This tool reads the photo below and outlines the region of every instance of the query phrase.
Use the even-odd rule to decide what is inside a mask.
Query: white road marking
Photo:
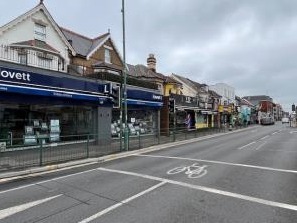
[[[263,140],[269,138],[271,136],[267,135],[263,137],[258,140]]]
[[[274,135],[280,133],[280,131],[276,131],[278,132],[273,132],[272,135]]]
[[[263,143],[256,148],[254,149],[257,150],[258,150],[262,147],[267,143],[267,141],[263,141],[265,142]]]
[[[155,155],[134,155],[134,156],[160,158],[171,159],[186,160],[191,161],[202,162],[218,164],[233,166],[245,167],[259,169],[264,170],[275,171],[279,172],[292,173],[296,174],[297,172],[297,170],[279,169],[267,167],[257,166],[244,164],[232,163],[224,162],[220,161],[216,161],[199,159],[186,158],[178,157],[163,156]]]
[[[141,192],[120,202],[105,209],[83,220],[78,223],[87,223],[96,219],[97,218],[101,217],[102,215],[106,214],[111,211],[125,204],[150,192],[158,188],[167,183],[168,182],[162,181],[158,184],[149,188],[148,189]]]
[[[155,180],[185,187],[198,190],[221,195],[235,198],[247,201],[249,201],[261,204],[270,206],[275,207],[297,211],[297,206],[289,204],[277,202],[272,201],[254,197],[249,196],[235,193],[216,189],[197,185],[190,184],[172,180],[152,176],[148,175],[135,173],[133,172],[123,171],[111,169],[102,168],[98,168],[98,170],[116,173],[140,177],[142,178]]]
[[[207,174],[207,170],[206,169],[207,165],[198,166],[200,165],[197,163],[195,163],[189,166],[179,166],[172,169],[168,171],[167,170],[167,174],[171,175],[172,174],[176,174],[184,172],[188,177],[189,178],[198,178],[202,177]]]
[[[83,174],[89,172],[95,171],[97,169],[90,169],[92,170],[87,170],[85,171],[72,174],[71,174],[64,176],[58,177],[48,180],[41,181],[37,183],[31,184],[29,184],[22,186],[10,189],[4,191],[0,191],[0,194],[4,194],[5,193],[14,191],[27,188],[33,186],[38,186],[38,184],[41,184],[49,182],[54,181],[65,178],[78,175]]]
[[[290,134],[297,133],[297,131],[291,131]]]
[[[252,142],[243,146],[237,149],[240,150],[249,146],[256,143],[255,141]]]
[[[31,202],[16,206],[8,208],[1,210],[0,211],[0,220],[15,214],[19,212],[21,212],[28,209],[33,207],[51,200],[58,197],[62,196],[62,194],[58,195],[43,199]]]

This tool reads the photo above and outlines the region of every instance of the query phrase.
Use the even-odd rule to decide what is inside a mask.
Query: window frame
[[[41,41],[46,41],[46,26],[39,23],[35,23],[34,30],[34,38]]]
[[[105,63],[107,63],[111,64],[112,63],[111,60],[111,50],[110,50],[106,48],[104,48],[104,59]]]

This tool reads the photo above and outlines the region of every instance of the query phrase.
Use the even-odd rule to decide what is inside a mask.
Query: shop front
[[[172,94],[171,93],[170,98],[175,101],[175,109],[174,113],[171,113],[170,116],[171,116],[169,126],[171,128],[175,127],[178,131],[179,128],[180,130],[185,129],[194,129],[197,124],[197,117],[195,111],[197,110],[198,102],[196,97],[185,96],[183,95]]]
[[[160,110],[163,105],[163,96],[157,92],[147,90],[143,89],[137,89],[130,86],[127,90],[127,123],[129,131],[130,136],[136,135],[151,134],[159,134],[160,130]],[[113,109],[112,116],[112,121],[111,125],[113,137],[120,137],[121,125],[120,127],[121,122],[120,118],[121,114],[120,109]],[[122,130],[125,128],[123,123]]]
[[[39,144],[70,142],[78,140],[77,136],[92,135],[96,138],[96,135],[102,135],[100,124],[100,116],[99,116],[101,108],[108,108],[111,112],[112,102],[109,96],[107,85],[79,77],[73,77],[59,72],[45,73],[40,69],[29,70],[29,68],[0,66],[0,138],[5,147],[23,146]]]
[[[233,121],[233,105],[219,105],[218,111],[219,111],[220,118],[220,122],[222,126],[229,127],[229,125],[233,125],[234,124]]]

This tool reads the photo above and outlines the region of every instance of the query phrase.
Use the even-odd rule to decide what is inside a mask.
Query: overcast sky
[[[156,0],[125,0],[126,24],[126,54],[127,62],[131,64],[146,64],[146,60],[149,53],[154,53],[157,60],[157,71],[166,75],[174,73],[187,77],[200,83],[212,84],[223,82],[235,87],[237,96],[256,95],[270,95],[276,103],[280,103],[286,111],[290,111],[292,103],[297,103],[297,1],[291,0]],[[45,5],[55,20],[59,25],[91,38],[98,36],[110,30],[118,49],[122,52],[122,33],[121,0],[44,0]],[[1,26],[37,5],[40,0],[1,0],[0,5],[1,10],[0,21]]]

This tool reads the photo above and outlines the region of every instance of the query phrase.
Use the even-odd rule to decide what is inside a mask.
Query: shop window
[[[22,145],[31,145],[39,143],[47,143],[69,141],[74,141],[85,139],[82,137],[86,137],[86,134],[93,134],[94,127],[92,107],[84,106],[45,105],[40,105],[20,104],[18,105],[11,103],[2,104],[2,107],[0,111],[0,139],[6,139],[11,136],[11,146]]]

